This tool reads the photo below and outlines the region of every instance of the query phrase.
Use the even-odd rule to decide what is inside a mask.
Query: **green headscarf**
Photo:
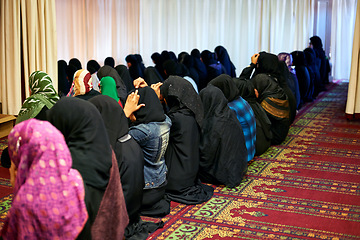
[[[19,112],[16,122],[16,124],[26,120],[32,118],[36,117],[37,115],[43,108],[45,105],[49,109],[59,100],[59,96],[53,86],[52,81],[50,77],[47,73],[40,71],[34,71],[30,76],[29,80],[30,92],[30,96],[24,102]]]
[[[119,102],[119,98],[117,92],[116,83],[114,79],[115,78],[109,77],[111,76],[108,76],[101,78],[100,85],[101,94],[104,95],[106,95],[114,99],[118,102]]]

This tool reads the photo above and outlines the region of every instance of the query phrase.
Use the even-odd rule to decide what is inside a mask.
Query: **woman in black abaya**
[[[115,70],[116,70],[123,81],[126,87],[126,92],[129,92],[136,88],[134,86],[133,84],[133,81],[130,75],[128,68],[124,65],[120,65],[122,64],[115,66]]]
[[[254,74],[260,74],[262,73],[267,75],[273,79],[283,90],[287,98],[289,107],[289,115],[290,125],[294,121],[296,114],[296,100],[294,95],[291,90],[288,86],[286,79],[286,75],[285,69],[287,72],[286,64],[279,61],[277,56],[273,54],[265,52],[261,52],[257,62],[257,67]]]
[[[97,239],[114,238],[121,239],[128,222],[128,218],[116,158],[111,148],[106,130],[101,116],[97,109],[90,103],[84,99],[66,97],[59,100],[47,113],[47,120],[61,131],[70,150],[73,162],[72,168],[77,169],[80,173],[83,179],[85,187],[85,201],[89,216],[88,221],[84,229],[91,229],[92,239]],[[84,239],[90,239],[89,236],[84,236]]]
[[[166,190],[166,194],[170,200],[186,204],[198,204],[209,200],[213,194],[213,188],[209,186],[201,184],[198,178],[199,161],[200,159],[199,153],[200,129],[202,125],[203,115],[203,106],[200,98],[190,83],[186,80],[178,76],[170,76],[163,84],[160,89],[161,95],[165,100],[169,110],[167,114],[172,122],[169,143],[165,155],[165,159],[168,169],[168,184]]]
[[[228,107],[228,101],[220,89],[212,85],[209,85],[200,92],[204,108],[204,118],[202,126],[200,145],[200,165],[199,176],[202,181],[215,184],[223,184],[229,187],[236,187],[242,180],[247,170],[247,151],[243,132],[240,123],[237,118],[235,113]]]
[[[217,58],[218,61],[223,65],[226,70],[226,74],[230,75],[232,77],[236,77],[236,73],[235,71],[236,69],[234,65],[230,59],[230,57],[226,49],[222,46],[217,46],[214,51],[215,51]]]
[[[263,153],[270,147],[271,143],[272,136],[271,129],[271,123],[265,111],[257,101],[254,86],[250,80],[236,78],[232,78],[239,91],[240,96],[246,100],[249,104],[253,110],[256,120],[256,145],[255,147],[256,151],[254,155],[259,156]]]
[[[104,95],[100,95],[89,100],[91,101],[99,111],[104,121],[109,138],[110,143],[115,153],[118,163],[121,180],[129,218],[129,224],[125,232],[126,239],[137,236],[137,239],[146,239],[149,233],[158,228],[159,224],[147,222],[142,222],[140,218],[140,211],[142,202],[144,183],[144,158],[141,147],[137,143],[128,133],[129,131],[128,120],[125,115],[123,110],[115,100],[108,96]]]
[[[271,123],[271,129],[273,137],[271,141],[272,145],[278,145],[284,141],[288,133],[290,125],[290,121],[289,116],[290,115],[289,104],[287,97],[284,91],[272,77],[266,74],[258,74],[251,79],[254,86],[258,93],[258,101],[263,108],[266,112]]]

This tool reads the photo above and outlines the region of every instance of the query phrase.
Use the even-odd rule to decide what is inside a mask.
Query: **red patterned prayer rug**
[[[2,226],[6,217],[7,212],[11,205],[12,197],[12,186],[11,188],[9,177],[10,179],[9,171],[8,169],[1,166],[0,167],[0,230]],[[2,153],[2,151],[7,145],[7,138],[1,138],[0,141],[0,157]]]
[[[221,186],[217,186],[213,198],[206,203],[194,206],[188,206],[180,204],[173,204],[171,213],[163,219],[165,226],[151,235],[148,239],[297,239],[360,239],[360,121],[347,121],[344,113],[346,101],[348,82],[337,81],[328,86],[328,91],[321,94],[314,102],[309,103],[300,110],[286,140],[280,145],[271,147],[266,153],[250,162],[247,176],[237,188],[231,189]]]

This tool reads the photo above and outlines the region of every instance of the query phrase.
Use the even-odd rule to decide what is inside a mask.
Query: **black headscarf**
[[[281,74],[279,67],[279,61],[277,56],[273,54],[265,52],[260,52],[260,56],[259,56],[255,73],[256,74],[264,73],[270,75],[275,78],[276,78],[276,81],[280,81],[278,80]]]
[[[314,36],[310,38],[310,41],[314,48],[318,49],[322,49],[323,47],[322,41],[320,37],[316,36]]]
[[[138,89],[138,93],[140,96],[139,102],[137,103],[142,104],[144,102],[145,106],[140,108],[138,111],[134,112],[135,118],[136,116],[136,121],[133,123],[136,125],[144,123],[157,122],[161,122],[165,120],[165,116],[162,105],[155,92],[152,88],[148,87],[146,87]]]
[[[134,80],[140,77],[143,78],[144,78],[143,71],[137,57],[134,55],[128,55],[125,59],[127,63],[129,63],[132,65],[129,67],[129,71],[130,75],[132,78]]]
[[[201,59],[200,51],[197,49],[193,49],[191,52],[191,56],[193,57],[194,61],[194,66],[199,76],[199,79],[197,83],[198,85],[199,88],[200,86],[200,82],[205,82],[207,78],[207,70],[205,64],[201,61],[200,57]]]
[[[78,70],[74,65],[68,65],[66,69],[66,74],[68,79],[69,85],[69,89],[70,91],[70,87],[72,84],[75,72]]]
[[[228,102],[231,102],[236,99],[240,97],[239,91],[236,86],[234,82],[231,77],[227,74],[222,74],[220,75],[209,82],[209,84],[210,84],[219,88],[223,93],[226,98],[227,98]]]
[[[99,80],[101,81],[102,78],[108,76],[112,77],[115,80],[118,96],[123,104],[125,103],[127,96],[127,90],[126,86],[124,82],[121,78],[117,71],[113,68],[107,65],[105,65],[98,70],[97,75]]]
[[[261,102],[266,98],[271,97],[279,99],[286,100],[287,98],[284,92],[284,91],[276,81],[271,77],[266,74],[258,74],[250,80],[252,81],[252,82],[254,86],[257,90],[259,94],[258,98],[260,103]]]
[[[118,73],[121,78],[126,86],[127,92],[131,91],[131,90],[135,89],[134,84],[133,86],[133,81],[130,75],[128,68],[124,65],[117,65],[115,68],[115,69]]]
[[[195,81],[198,86],[199,82],[199,74],[195,66],[195,61],[194,57],[188,54],[184,56],[183,61],[182,63],[186,66],[189,72],[189,76]]]
[[[291,54],[293,58],[293,64],[295,67],[304,66],[306,65],[306,59],[305,55],[303,51],[294,51],[292,52],[291,53]]]
[[[59,100],[51,109],[47,111],[47,120],[51,123],[63,134],[72,156],[73,162],[72,168],[77,169],[80,173],[85,183],[93,187],[101,190],[105,190],[107,186],[110,174],[110,169],[112,165],[112,152],[105,126],[101,116],[99,112],[94,105],[85,100],[71,97],[64,97]]]
[[[207,65],[216,64],[217,62],[215,53],[213,53],[208,50],[205,50],[201,52],[201,56],[202,60],[206,66]]]
[[[91,73],[89,74],[94,74],[96,72],[100,69],[100,67],[99,63],[95,60],[89,60],[87,63],[87,70]]]
[[[67,64],[65,60],[59,60],[58,63],[58,88],[59,96],[61,96],[59,97],[66,96],[70,89],[70,85],[68,80],[67,77],[66,68],[67,70]]]
[[[209,85],[201,91],[200,94],[204,107],[204,120],[202,128],[200,147],[201,156],[199,173],[202,180],[214,183],[218,182],[230,187],[235,187],[240,183],[247,170],[247,148],[246,150],[244,135],[240,124],[234,112],[227,106],[228,102],[220,89],[212,85]]]
[[[170,76],[167,80],[166,79],[160,89],[161,93],[166,100],[169,107],[169,112],[184,108],[184,107],[190,110],[194,114],[196,121],[200,127],[202,126],[204,110],[203,112],[203,105],[201,100],[199,96],[194,89],[191,83],[183,78],[178,76]]]
[[[125,115],[121,107],[116,100],[106,95],[99,95],[94,97],[89,100],[99,111],[103,119],[109,138],[111,146],[115,149],[115,145],[118,139],[122,137],[128,133],[129,126],[128,125],[128,120]]]
[[[304,52],[303,50],[306,60],[306,64],[309,65],[316,65],[316,55],[315,51],[311,48],[306,48],[305,50],[304,48]]]
[[[115,61],[113,57],[107,57],[104,62],[104,65],[107,65],[114,68],[115,64]]]
[[[163,67],[166,72],[167,76],[173,75],[182,76],[183,76],[181,67],[178,63],[171,59],[168,60],[167,60],[163,63]]]
[[[164,62],[165,61],[171,59],[170,53],[166,50],[164,50],[161,52],[161,56]]]
[[[232,78],[239,91],[240,96],[246,100],[252,108],[257,121],[257,127],[261,127],[263,130],[264,134],[267,139],[271,139],[272,137],[271,130],[270,132],[271,123],[265,111],[257,101],[256,95],[255,94],[254,87],[253,83],[249,80],[236,78]],[[258,124],[259,121],[260,124]]]
[[[190,55],[196,57],[194,58],[199,58],[200,60],[201,56],[200,51],[199,50],[195,48],[195,49],[192,50],[190,54]]]
[[[152,59],[155,65],[155,67],[159,73],[161,75],[162,79],[166,79],[166,76],[164,72],[163,65],[164,60],[163,59],[161,55],[157,52],[156,52],[151,55],[151,59]]]
[[[221,62],[225,68],[226,69],[226,73],[232,77],[235,77],[236,75],[235,69],[236,71],[236,69],[233,63],[231,62],[230,57],[226,49],[222,46],[217,46],[214,50],[217,56],[217,60]]]
[[[69,64],[70,65],[74,66],[76,69],[77,70],[78,70],[82,69],[82,65],[79,59],[75,58],[71,58],[73,59],[70,59]]]
[[[152,66],[148,67],[147,67],[144,72],[144,79],[148,85],[149,87],[151,84],[155,84],[159,82],[163,82],[163,79],[155,67],[150,67]]]

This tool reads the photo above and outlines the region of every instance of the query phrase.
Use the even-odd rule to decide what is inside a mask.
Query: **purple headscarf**
[[[17,168],[17,172],[14,189],[12,206],[9,211],[7,218],[1,233],[4,239],[75,239],[82,230],[87,220],[88,216],[84,200],[85,195],[83,181],[81,176],[77,170],[71,169],[72,163],[72,158],[63,136],[59,131],[48,122],[35,119],[30,119],[16,125],[11,132],[8,138],[9,154],[12,161]]]

